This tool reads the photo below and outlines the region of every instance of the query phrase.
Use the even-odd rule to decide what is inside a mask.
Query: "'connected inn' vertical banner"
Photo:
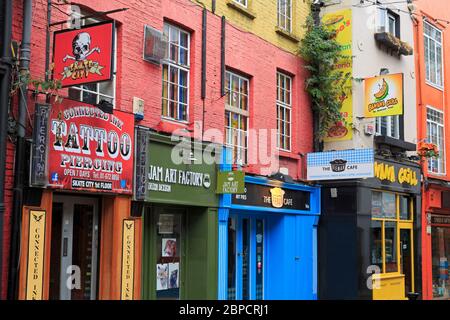
[[[44,261],[45,239],[46,211],[39,210],[31,210],[29,216],[29,227],[28,250],[27,275],[26,288],[26,300],[42,300],[43,296],[43,281]]]
[[[135,221],[131,220],[124,220],[123,223],[122,251],[122,263],[121,286],[121,300],[133,300],[134,284],[134,271],[135,249]]]
[[[327,142],[334,142],[338,141],[351,140],[353,136],[352,127],[353,115],[352,82],[352,13],[351,9],[338,11],[333,13],[325,14],[322,20],[325,27],[336,32],[336,40],[341,47],[341,51],[340,53],[343,57],[338,61],[335,67],[336,72],[342,72],[342,81],[345,81],[344,85],[344,89],[340,98],[342,102],[341,112],[345,121],[337,123],[329,129],[328,133],[324,140]]]

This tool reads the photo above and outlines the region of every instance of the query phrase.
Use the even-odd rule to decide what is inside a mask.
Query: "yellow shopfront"
[[[382,191],[376,190],[372,190],[372,209],[371,234],[372,244],[371,261],[376,274],[372,277],[373,287],[373,300],[402,300],[407,299],[408,294],[415,292],[414,269],[414,203],[413,198],[406,194]]]

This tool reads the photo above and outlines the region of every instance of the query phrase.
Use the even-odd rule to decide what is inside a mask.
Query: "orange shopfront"
[[[40,300],[52,299],[60,300],[129,299],[140,299],[140,257],[137,253],[141,251],[141,220],[130,216],[133,185],[134,121],[133,115],[114,110],[113,114],[105,113],[94,106],[68,100],[61,105],[36,105],[35,123],[31,151],[30,188],[25,197],[22,215],[19,279],[19,299]]]
[[[423,205],[424,213],[422,218],[423,228],[422,234],[423,238],[422,244],[423,282],[424,299],[450,300],[449,259],[450,261],[450,185],[442,181],[429,179],[425,187]]]

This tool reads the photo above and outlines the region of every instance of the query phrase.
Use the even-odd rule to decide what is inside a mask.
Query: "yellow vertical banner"
[[[123,220],[122,241],[122,261],[121,284],[121,300],[133,300],[134,292],[134,272],[135,250],[135,220]]]
[[[328,30],[336,32],[336,38],[335,39],[341,47],[340,55],[342,56],[336,64],[335,67],[336,72],[342,73],[343,91],[339,99],[341,100],[342,104],[341,111],[344,121],[337,123],[329,129],[324,141],[327,142],[332,142],[350,140],[353,138],[352,124],[353,120],[352,78],[352,9],[347,9],[331,13],[325,14],[322,19],[323,24]]]
[[[29,216],[29,228],[28,247],[27,270],[26,295],[26,300],[43,300],[43,282],[44,264],[45,242],[46,211],[42,210],[31,210]]]

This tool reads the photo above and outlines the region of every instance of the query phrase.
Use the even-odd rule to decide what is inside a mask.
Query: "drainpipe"
[[[17,136],[15,162],[15,168],[13,196],[13,211],[11,219],[11,244],[10,271],[8,291],[8,299],[16,299],[18,272],[18,262],[20,238],[20,230],[22,207],[24,182],[25,146],[27,104],[28,92],[28,87],[27,83],[21,83],[19,90],[19,104],[17,130]],[[22,40],[20,49],[19,70],[20,74],[25,74],[29,72],[31,53],[30,45],[31,41],[32,15],[32,0],[23,0],[23,21]]]
[[[1,33],[3,46],[0,59],[0,132],[0,298],[3,299],[3,294],[2,296],[4,286],[3,277],[4,272],[3,267],[3,256],[4,216],[5,210],[4,197],[4,193],[6,162],[6,144],[8,125],[8,110],[9,100],[10,82],[12,62],[11,53],[12,16],[13,14],[12,1],[4,1],[0,9],[4,11],[4,22],[2,26],[3,32]]]

